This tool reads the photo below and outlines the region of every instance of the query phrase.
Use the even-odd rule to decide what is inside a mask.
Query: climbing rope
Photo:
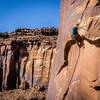
[[[65,92],[62,100],[64,100],[66,95],[67,95],[68,91],[69,91],[69,87],[72,81],[73,77],[75,73],[76,67],[77,66],[80,55],[80,49],[79,47],[79,52],[77,60],[74,68],[73,71],[72,75],[69,81],[68,87],[66,91],[67,92]]]

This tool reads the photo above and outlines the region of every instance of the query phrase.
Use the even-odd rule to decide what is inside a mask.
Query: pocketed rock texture
[[[19,38],[11,38],[5,39],[0,41],[0,89],[1,91],[6,90],[18,89],[19,88],[24,90],[27,89],[31,88],[34,86],[38,85],[42,85],[47,86],[48,84],[50,72],[51,65],[53,60],[53,54],[55,53],[56,45],[56,40],[57,36],[48,36],[39,35],[35,36],[29,36],[31,37],[26,36]]]
[[[47,100],[100,100],[100,0],[61,0],[61,10],[60,8],[61,16],[60,32],[58,39],[58,43],[55,56],[54,55],[54,60],[51,69],[51,74],[50,78],[48,91]],[[74,40],[72,40],[70,35],[71,29],[74,24],[77,24],[79,19],[81,20],[79,27],[80,27],[78,31],[79,33],[82,37],[82,41],[81,48],[76,44]]]

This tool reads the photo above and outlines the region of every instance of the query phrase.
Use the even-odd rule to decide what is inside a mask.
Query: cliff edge
[[[40,34],[34,35],[32,32],[27,34],[24,31],[23,33],[25,34],[19,33],[21,34],[16,34],[16,32],[12,34],[9,33],[7,36],[9,35],[9,37],[5,38],[5,34],[4,36],[0,38],[0,91],[6,90],[19,89],[25,89],[31,88],[35,85],[43,85],[48,86],[50,72],[51,66],[53,59],[53,55],[55,51],[56,47],[56,45],[57,35],[53,36],[50,33],[49,36]],[[44,33],[48,34],[48,33],[44,31]],[[22,33],[22,30],[21,31]],[[51,33],[51,30],[50,31]]]
[[[56,28],[52,27],[52,28],[31,29],[27,29],[25,28],[21,29],[17,29],[15,32],[7,33],[0,33],[0,100],[44,100],[46,96],[47,92],[49,79],[51,70],[51,65],[53,61],[53,56],[56,50],[56,43],[58,31]]]

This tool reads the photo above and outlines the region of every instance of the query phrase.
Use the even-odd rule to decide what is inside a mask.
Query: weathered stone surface
[[[19,88],[25,89],[30,88],[35,85],[39,85],[43,84],[47,85],[49,80],[50,70],[53,58],[53,54],[54,54],[56,48],[52,46],[56,43],[56,39],[53,38],[55,37],[46,37],[44,36],[45,39],[41,40],[42,39],[37,39],[36,37],[33,39],[28,39],[28,38],[24,40],[25,39],[19,40],[13,40],[15,41],[9,40],[9,42],[5,41],[5,42],[3,41],[0,46],[0,91],[3,90],[9,90]],[[43,36],[39,37],[42,38],[43,38]]]
[[[58,39],[58,43],[56,52],[52,66],[51,74],[50,78],[48,91],[47,100],[100,100],[100,54],[100,0],[61,0],[61,16],[60,33]],[[81,20],[79,27],[79,33],[82,37],[83,34],[83,44],[80,49],[77,44],[72,40],[70,35],[71,29],[74,24],[77,24],[79,19]],[[68,64],[64,64],[64,60],[67,60]]]

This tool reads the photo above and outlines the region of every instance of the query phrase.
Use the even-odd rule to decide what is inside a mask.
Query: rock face
[[[34,85],[41,84],[39,85],[43,84],[47,85],[49,80],[50,70],[53,58],[53,55],[55,51],[56,44],[56,40],[52,37],[45,37],[44,35],[45,39],[37,39],[35,36],[35,39],[33,39],[11,40],[2,42],[0,46],[0,91],[3,90],[9,90],[18,88],[25,89],[30,88]],[[40,37],[40,36],[38,37],[43,38],[42,36]]]
[[[60,8],[61,15],[60,33],[58,38],[58,42],[57,49],[55,54],[53,63],[51,69],[51,74],[50,78],[48,91],[47,100],[100,100],[100,0],[61,0],[61,10]],[[80,27],[78,31],[79,33],[82,37],[82,43],[81,48],[72,40],[70,35],[71,29],[74,24],[77,24],[79,19],[81,20],[79,27]]]

